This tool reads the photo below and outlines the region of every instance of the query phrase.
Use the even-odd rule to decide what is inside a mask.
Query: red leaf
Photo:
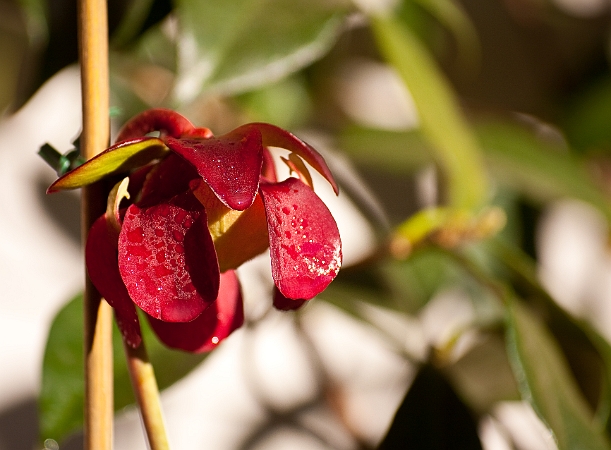
[[[168,135],[174,137],[179,137],[195,128],[190,121],[183,116],[171,110],[158,108],[145,111],[137,115],[128,121],[120,131],[116,142],[145,136],[148,132],[159,131],[164,135]]]
[[[265,147],[277,147],[286,149],[293,152],[302,158],[324,177],[332,186],[336,194],[339,194],[339,189],[324,159],[314,148],[291,133],[276,126],[265,123],[249,123],[238,128],[233,132],[239,132],[243,133],[254,128],[261,133],[262,138],[262,142]]]
[[[257,191],[263,158],[263,150],[260,133],[255,129],[249,129],[240,131],[236,130],[217,138],[201,139],[179,139],[167,138],[166,143],[169,148],[190,162],[219,199],[230,208],[236,210],[244,210],[252,205]]]
[[[183,323],[175,323],[165,322],[148,316],[149,322],[161,341],[170,347],[196,353],[210,351],[221,341],[243,324],[244,318],[242,298],[237,277],[234,271],[227,271],[221,275],[218,299],[212,304],[199,316],[191,322]]]
[[[312,189],[296,178],[291,178],[276,184],[261,183],[260,190],[265,207],[267,218],[273,279],[280,292],[286,297],[292,299],[310,299],[325,289],[328,284],[336,277],[341,265],[341,241],[336,223],[328,209]]]
[[[119,269],[131,298],[143,310],[154,317],[162,320],[174,322],[186,322],[194,319],[217,298],[219,283],[219,271],[215,250],[208,230],[205,212],[199,203],[192,197],[179,196],[167,203],[141,209],[136,205],[132,205],[127,209],[119,239]],[[197,205],[201,209],[196,209],[193,205]]]
[[[89,232],[85,251],[86,263],[90,279],[99,292],[114,309],[118,326],[126,343],[134,348],[139,347],[141,340],[141,331],[135,306],[127,291],[120,274],[118,266],[118,235],[103,215],[95,221]]]

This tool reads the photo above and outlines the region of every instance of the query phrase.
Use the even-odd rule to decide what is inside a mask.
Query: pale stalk
[[[144,342],[140,342],[142,343],[135,349],[124,342],[124,347],[127,359],[128,368],[133,387],[140,410],[141,415],[151,450],[169,450],[169,445],[166,433],[162,414],[158,388],[152,365],[149,361]]]
[[[112,446],[113,427],[112,318],[111,307],[103,300],[86,275],[84,302],[85,399],[84,444],[86,450],[110,450]],[[107,8],[105,0],[78,0],[79,56],[81,71],[83,126],[81,140],[81,153],[85,159],[89,159],[104,150],[109,144],[109,98]],[[105,209],[105,193],[102,186],[83,187],[81,220],[84,241],[92,223]]]

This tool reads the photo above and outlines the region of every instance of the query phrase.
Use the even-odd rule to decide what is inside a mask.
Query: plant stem
[[[84,444],[86,450],[108,450],[112,449],[113,391],[112,352],[112,312],[110,306],[102,299],[86,275],[84,302],[85,397],[85,415]],[[108,34],[106,0],[78,0],[79,55],[81,71],[83,127],[81,139],[81,155],[87,160],[104,150],[109,145],[109,92],[108,69]],[[103,186],[95,185],[83,189],[81,222],[84,241],[93,221],[104,212],[106,200]]]
[[[149,442],[149,448],[152,450],[169,450],[169,445],[166,433],[162,414],[158,388],[154,372],[153,367],[149,361],[144,341],[142,341],[140,345],[135,349],[124,342],[124,347],[127,359],[127,364],[132,384],[140,410],[144,426]]]

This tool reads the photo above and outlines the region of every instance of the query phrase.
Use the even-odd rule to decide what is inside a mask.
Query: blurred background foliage
[[[340,158],[360,181],[339,175],[340,184],[374,226],[379,245],[365,260],[344,269],[320,298],[378,329],[395,346],[397,353],[420,368],[379,448],[481,448],[477,423],[501,401],[522,399],[530,403],[561,449],[611,449],[611,348],[604,320],[559,303],[540,281],[541,259],[537,231],[542,215],[559,199],[569,198],[590,204],[607,224],[611,218],[611,75],[609,70],[610,6],[604,0],[175,0],[109,0],[112,101],[116,125],[147,107],[171,107],[220,134],[246,121],[267,121],[292,130],[303,129],[323,137],[329,148],[321,151]],[[8,115],[24,104],[40,85],[77,58],[76,5],[70,0],[4,0],[0,2],[0,109]],[[457,290],[467,296],[474,312],[469,320],[416,350],[372,318],[371,307],[416,320],[429,303],[448,290]],[[60,346],[79,352],[65,335],[51,332],[47,350],[41,403],[43,435],[64,436],[79,425],[74,402],[58,412],[57,405],[77,394],[61,389],[71,368],[53,354]],[[195,361],[179,363],[175,374],[164,373],[164,386],[179,378]],[[57,317],[55,326],[75,332],[67,309]],[[125,374],[118,373],[118,395],[127,395]],[[608,241],[598,243],[608,254]]]

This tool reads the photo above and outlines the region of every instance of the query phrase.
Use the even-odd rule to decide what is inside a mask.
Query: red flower
[[[118,208],[124,196],[117,189],[109,196],[109,209],[91,228],[87,242],[86,261],[91,280],[115,310],[118,323],[127,342],[134,346],[140,345],[140,333],[135,304],[147,314],[154,330],[167,345],[190,351],[207,351],[243,323],[242,299],[234,269],[269,248],[275,286],[274,305],[280,309],[294,309],[326,288],[338,273],[341,263],[341,242],[336,224],[328,209],[315,193],[304,160],[327,179],[337,193],[337,187],[323,158],[310,146],[288,132],[269,124],[255,123],[244,125],[220,137],[214,137],[209,130],[195,127],[181,115],[168,110],[155,109],[143,113],[128,122],[119,135],[117,144],[59,179],[49,188],[49,192],[83,186],[112,175],[127,175],[130,196],[133,201],[127,208]],[[278,181],[269,149],[272,145],[292,152],[285,162],[298,177]],[[152,132],[160,132],[160,137],[145,136]]]

